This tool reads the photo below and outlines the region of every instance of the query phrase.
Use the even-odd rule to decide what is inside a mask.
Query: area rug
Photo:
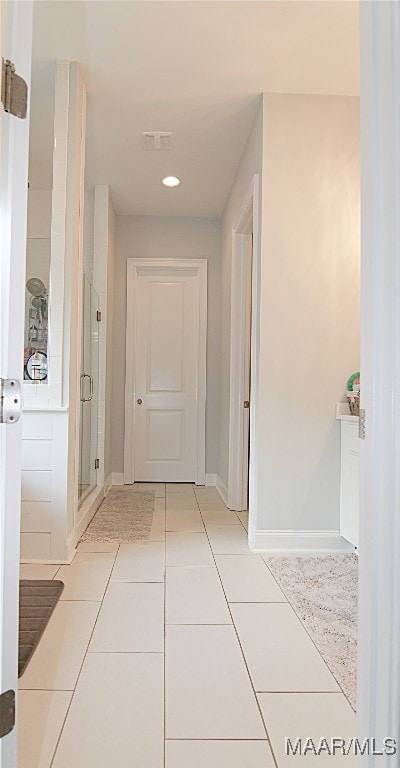
[[[145,541],[149,539],[153,520],[155,493],[148,491],[139,491],[129,486],[119,486],[111,489],[101,505],[81,538],[80,542],[101,542],[105,543],[119,541],[123,542],[140,541]]]
[[[356,555],[330,555],[294,557],[264,556],[265,561],[318,649],[354,710],[356,705],[357,631],[358,559]]]
[[[64,588],[63,582],[56,580],[21,580],[19,587],[19,641],[18,674],[19,678],[23,674],[36,648]]]

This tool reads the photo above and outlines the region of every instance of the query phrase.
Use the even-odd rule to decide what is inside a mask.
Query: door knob
[[[245,402],[244,400],[244,407],[245,409],[249,409],[250,407],[250,402],[246,400]]]
[[[137,402],[139,406],[140,404],[141,406],[142,402],[143,402],[141,398],[138,398]]]

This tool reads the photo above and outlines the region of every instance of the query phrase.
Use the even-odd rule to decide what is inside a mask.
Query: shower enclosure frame
[[[99,296],[84,272],[82,276],[80,308],[81,312],[81,352],[79,421],[78,464],[78,513],[85,501],[98,486],[98,478],[99,458],[98,454],[99,432]]]

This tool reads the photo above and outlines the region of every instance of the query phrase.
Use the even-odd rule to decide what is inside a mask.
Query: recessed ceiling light
[[[180,185],[181,181],[180,179],[174,176],[167,176],[162,180],[162,184],[167,187],[171,188],[176,187]]]

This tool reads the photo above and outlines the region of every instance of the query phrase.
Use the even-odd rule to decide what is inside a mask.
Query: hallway
[[[155,513],[149,544],[81,544],[71,566],[21,565],[21,578],[55,578],[63,580],[65,589],[36,652],[20,682],[20,768],[244,768],[280,768],[294,761],[285,753],[285,738],[314,737],[316,744],[322,738],[355,736],[355,717],[350,705],[260,555],[250,553],[247,543],[247,514],[228,511],[215,488],[168,484],[139,484],[139,488],[156,490]],[[332,764],[332,756],[321,754],[318,767]],[[349,765],[354,758],[337,755],[333,761]],[[308,765],[313,755],[303,758]]]

